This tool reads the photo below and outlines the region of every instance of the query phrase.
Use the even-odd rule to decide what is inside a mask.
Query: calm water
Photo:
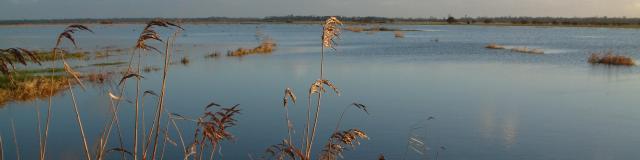
[[[341,96],[330,95],[324,98],[317,144],[323,144],[333,129],[340,113],[349,103],[358,102],[369,106],[370,116],[350,109],[342,124],[343,128],[362,128],[372,137],[354,150],[345,153],[345,159],[374,159],[382,152],[389,159],[434,159],[437,151],[440,159],[573,159],[577,160],[640,159],[640,98],[640,68],[593,66],[586,63],[589,53],[610,50],[639,58],[640,31],[623,29],[450,26],[395,26],[400,28],[422,30],[418,32],[406,32],[406,39],[395,39],[390,31],[372,34],[344,32],[336,53],[331,51],[326,58],[326,76],[344,91]],[[291,106],[290,113],[296,127],[295,136],[301,136],[306,107],[306,92],[309,86],[318,76],[320,27],[316,25],[260,25],[265,34],[276,40],[279,49],[271,55],[248,56],[243,58],[227,58],[205,59],[203,55],[214,50],[224,52],[239,47],[252,47],[258,44],[255,35],[257,25],[186,25],[182,36],[178,38],[176,60],[186,56],[192,60],[187,66],[173,65],[168,76],[166,107],[169,111],[190,117],[200,116],[205,105],[212,101],[226,105],[241,104],[242,111],[238,124],[232,131],[237,138],[235,142],[223,144],[221,150],[225,159],[248,159],[248,154],[258,158],[268,146],[278,143],[287,136],[283,109],[281,105],[283,88],[291,87],[300,98],[299,104]],[[45,113],[46,101],[15,103],[0,108],[0,132],[4,141],[6,159],[15,159],[15,146],[11,139],[10,119],[14,118],[23,159],[36,159],[38,151],[36,108]],[[78,159],[82,157],[82,146],[70,98],[66,93],[54,98],[53,117],[50,134],[48,156],[52,159]],[[82,117],[91,146],[95,146],[101,130],[110,117],[108,91],[113,85],[89,87],[86,91],[76,88]],[[38,26],[34,27],[0,27],[0,48],[17,47],[48,49],[53,46],[55,35],[65,26]],[[117,25],[113,26],[92,26],[96,34],[77,34],[80,48],[91,50],[108,46],[125,47],[133,46],[142,25]],[[121,125],[125,143],[133,139],[133,106],[126,103],[120,108]],[[540,48],[546,51],[546,55],[532,55],[483,49],[489,43],[503,44],[512,47]],[[424,155],[406,148],[410,133],[423,138],[428,147]],[[143,89],[159,92],[161,72],[144,74]],[[105,59],[73,62],[77,67],[99,62],[127,60],[127,55]],[[188,122],[179,122],[187,141],[191,142],[194,125]],[[179,147],[168,146],[166,159],[180,159],[182,155]],[[161,56],[151,54],[145,58],[147,66],[158,66],[162,64]],[[146,97],[145,104],[148,119],[153,111],[154,98]],[[85,68],[81,71],[99,71],[107,68]],[[110,147],[118,146],[117,139],[112,137]],[[119,155],[114,153],[109,158],[119,159]],[[173,137],[177,140],[175,130],[170,129]],[[126,94],[133,95],[135,90],[129,90]],[[436,119],[425,121],[430,115]]]

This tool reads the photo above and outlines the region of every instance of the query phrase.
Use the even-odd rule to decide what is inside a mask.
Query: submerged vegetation
[[[541,49],[533,49],[525,47],[521,47],[509,48],[506,47],[498,44],[493,43],[486,46],[485,47],[485,48],[490,49],[494,49],[499,50],[508,49],[513,52],[523,53],[530,54],[544,54],[544,51]]]
[[[622,55],[617,55],[612,53],[612,52],[602,54],[598,53],[594,53],[589,56],[588,61],[589,63],[594,64],[618,65],[627,66],[633,66],[635,65],[635,61],[630,57]]]

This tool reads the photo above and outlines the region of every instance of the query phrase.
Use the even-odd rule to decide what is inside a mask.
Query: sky
[[[621,17],[640,17],[640,0],[0,0],[0,20],[29,19],[95,18],[129,18],[152,17],[180,18],[199,17],[253,17],[280,16],[292,14],[297,15],[326,15],[359,16],[406,17],[422,18],[427,17],[443,17],[449,15],[460,17],[467,15],[472,17],[487,16],[541,16],[564,17],[589,17],[598,16]]]

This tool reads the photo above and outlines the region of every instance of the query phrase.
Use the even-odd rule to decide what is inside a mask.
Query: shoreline
[[[468,24],[451,24],[444,22],[404,22],[382,23],[368,23],[347,21],[343,23],[346,25],[378,25],[382,26],[387,25],[415,25],[438,26],[469,26],[492,27],[525,27],[548,28],[592,28],[615,29],[640,29],[640,25],[564,25],[542,24],[523,24],[501,23],[496,23],[488,24],[484,23]],[[7,27],[23,27],[54,26],[74,24],[93,25],[118,26],[123,25],[134,25],[138,24],[143,25],[147,22],[139,21],[141,22],[128,22],[108,23],[108,24],[96,22],[86,22],[80,23],[68,22],[36,23],[7,24],[0,24],[0,28]],[[303,25],[320,24],[320,21],[305,21],[283,22],[247,21],[232,21],[234,22],[224,21],[217,22],[210,21],[212,22],[177,22],[183,24],[195,25],[228,24],[253,24],[257,25],[262,24],[280,24]]]

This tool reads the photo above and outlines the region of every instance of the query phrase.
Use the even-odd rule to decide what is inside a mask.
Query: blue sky
[[[292,14],[299,15],[329,15],[362,16],[407,17],[427,17],[431,16],[442,17],[450,14],[457,17],[466,15],[473,16],[538,16],[587,17],[596,16],[625,17],[640,17],[640,0],[0,0],[0,19],[48,19],[71,18],[118,18],[141,17],[204,17],[217,16],[240,17],[253,17],[276,16]]]

